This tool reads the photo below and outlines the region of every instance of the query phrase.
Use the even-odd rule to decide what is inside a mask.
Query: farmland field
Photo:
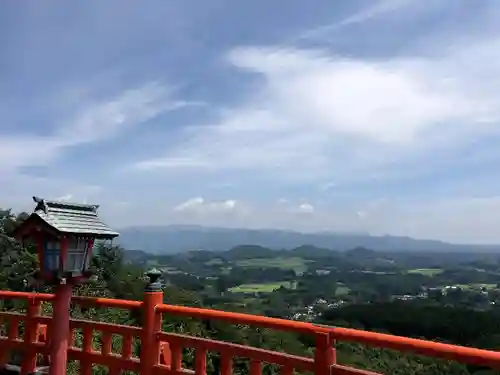
[[[443,272],[443,270],[439,268],[422,268],[420,269],[412,269],[407,271],[407,273],[412,274],[420,274],[426,276],[431,276],[429,277],[435,276]]]
[[[471,290],[485,288],[486,290],[490,290],[498,288],[496,284],[483,284],[479,283],[477,284],[461,284],[455,285],[458,287],[465,290]]]
[[[307,263],[310,263],[312,261],[297,257],[277,257],[275,258],[256,258],[241,260],[236,262],[236,265],[240,267],[253,267],[272,268],[289,269],[294,270],[297,272],[304,272],[307,268]]]
[[[348,287],[342,284],[339,284],[337,287],[336,292],[335,290],[335,295],[338,297],[344,296],[349,294],[350,290]]]
[[[214,266],[221,265],[225,262],[222,259],[218,258],[214,258],[204,263],[208,266]]]
[[[296,283],[287,281],[283,281],[281,282],[260,283],[250,284],[242,284],[238,286],[229,289],[230,292],[237,293],[270,293],[280,288],[281,286],[292,289],[296,287]]]

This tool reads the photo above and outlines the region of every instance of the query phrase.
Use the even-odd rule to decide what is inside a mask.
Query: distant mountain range
[[[466,245],[454,244],[433,240],[418,240],[407,237],[389,236],[374,236],[362,233],[301,233],[292,231],[265,229],[254,230],[246,229],[214,228],[199,226],[171,225],[173,226],[152,226],[124,228],[120,230],[119,244],[128,250],[139,250],[156,254],[169,254],[192,250],[202,250],[223,251],[242,244],[258,245],[273,249],[289,249],[304,245],[308,245],[342,251],[360,247],[381,251],[406,251],[467,252],[471,251],[484,252],[500,252],[500,245]]]

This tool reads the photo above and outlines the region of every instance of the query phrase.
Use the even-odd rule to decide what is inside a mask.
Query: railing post
[[[28,301],[27,313],[27,317],[25,322],[24,339],[26,350],[23,355],[21,366],[21,375],[26,375],[34,373],[36,369],[37,361],[37,354],[36,349],[27,346],[37,341],[38,337],[38,323],[36,319],[39,315],[41,310],[41,305],[40,301],[34,298],[29,298]]]
[[[160,344],[156,336],[161,329],[162,320],[160,315],[156,314],[156,306],[163,303],[163,294],[161,282],[160,283],[161,272],[155,269],[146,273],[149,278],[149,282],[145,289],[142,315],[143,317],[143,325],[141,341],[140,358],[140,375],[151,375],[154,367],[159,364],[160,352]]]
[[[70,332],[70,306],[72,295],[72,284],[60,284],[56,286],[54,295],[52,320],[49,341],[49,350],[50,360],[49,375],[63,375],[67,374],[67,363],[68,349],[70,345],[69,338]]]
[[[316,335],[315,362],[315,375],[330,375],[331,368],[334,363],[335,359],[335,353],[333,347],[333,340],[329,333],[325,332],[317,332]]]

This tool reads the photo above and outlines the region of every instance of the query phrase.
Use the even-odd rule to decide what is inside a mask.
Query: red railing
[[[144,293],[144,301],[135,301],[82,297],[73,297],[73,303],[85,307],[141,309],[143,322],[141,327],[112,324],[90,320],[72,319],[71,324],[69,359],[79,361],[79,372],[84,375],[91,375],[94,364],[108,367],[110,375],[117,375],[124,371],[130,371],[142,374],[186,374],[207,375],[207,353],[216,352],[220,354],[220,375],[232,375],[234,358],[243,358],[250,361],[250,375],[262,375],[262,364],[273,364],[279,366],[281,375],[292,375],[294,371],[314,373],[320,375],[374,375],[374,372],[347,367],[336,363],[335,341],[349,341],[384,348],[426,355],[439,358],[500,369],[500,353],[496,352],[389,335],[343,328],[320,326],[308,323],[237,313],[163,304],[163,293],[158,291]],[[2,334],[0,338],[0,367],[8,365],[11,352],[18,352],[21,358],[20,369],[21,374],[29,374],[50,361],[48,357],[51,333],[54,323],[51,317],[41,315],[41,303],[53,301],[54,295],[5,291],[0,291],[0,299],[22,299],[27,301],[26,313],[0,312]],[[310,335],[315,339],[316,347],[313,357],[304,357],[226,342],[185,335],[163,332],[161,328],[164,315],[216,320],[234,324],[240,324],[294,332]],[[183,349],[194,349],[194,371],[184,368],[182,362]],[[135,342],[140,344],[140,354],[134,353]]]

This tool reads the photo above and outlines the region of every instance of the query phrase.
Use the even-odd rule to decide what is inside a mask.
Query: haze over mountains
[[[433,240],[418,240],[407,237],[389,236],[374,236],[362,233],[304,233],[282,230],[217,228],[198,226],[173,225],[169,226],[153,226],[122,228],[120,232],[119,243],[128,250],[140,250],[156,254],[163,254],[174,253],[192,250],[204,250],[223,251],[239,245],[246,244],[258,245],[273,249],[291,249],[305,244],[335,250],[348,250],[357,247],[363,247],[379,251],[407,251],[452,252],[460,251],[467,252],[471,251],[484,252],[500,252],[500,245],[472,245],[454,244]]]

